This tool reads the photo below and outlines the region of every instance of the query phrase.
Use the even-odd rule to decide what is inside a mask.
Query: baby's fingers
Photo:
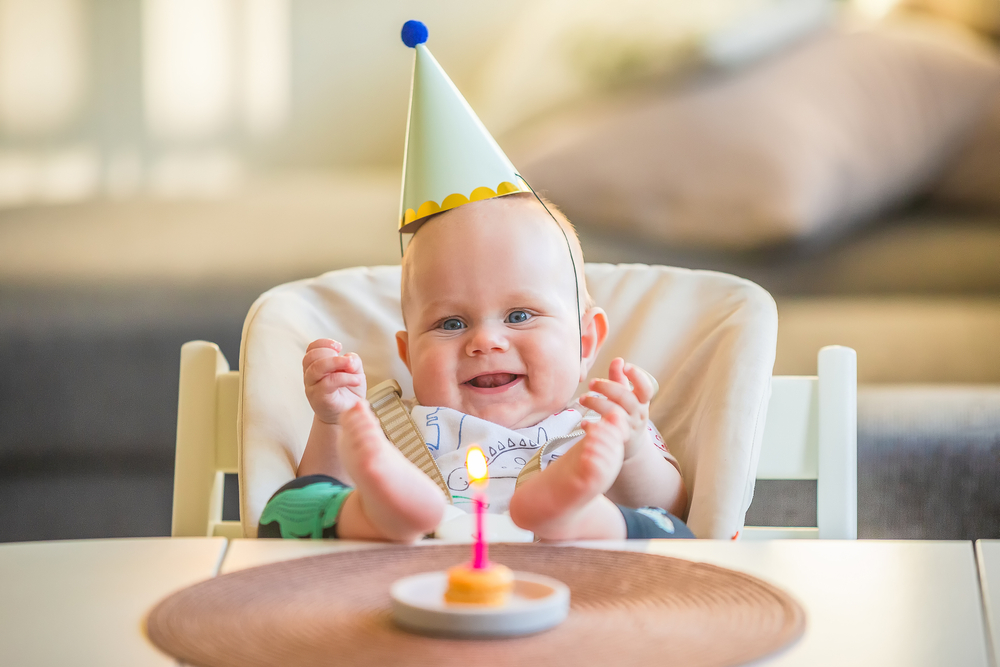
[[[642,369],[632,364],[625,364],[623,370],[625,375],[632,384],[634,393],[640,403],[649,403],[652,399],[656,392],[657,388],[651,375]]]
[[[629,420],[628,415],[622,407],[618,404],[604,396],[590,394],[586,394],[578,400],[582,405],[596,412],[601,416],[603,421],[620,430],[623,434],[630,431]],[[585,427],[587,422],[583,422]]]
[[[341,356],[336,355],[330,348],[318,348],[308,352],[303,359],[303,369],[304,371],[317,362],[323,360],[327,361],[330,365],[326,367],[328,372],[335,372],[358,373],[362,372],[360,357],[353,353]]]
[[[352,369],[355,364],[359,365],[359,360],[348,357],[321,357],[310,364],[304,372],[304,381],[307,386],[315,385],[329,375],[334,375],[341,377],[336,386],[358,386],[362,380],[361,375]]]
[[[304,371],[319,359],[335,358],[338,356],[336,352],[327,347],[316,347],[308,350],[304,356],[302,362],[303,371]]]
[[[303,371],[316,360],[320,358],[332,356],[339,356],[342,349],[341,344],[331,339],[317,339],[308,345],[307,349],[302,362]]]
[[[628,380],[624,372],[625,361],[621,357],[617,357],[611,361],[609,369],[609,378],[611,381],[619,384],[628,385]]]
[[[346,365],[343,372],[346,372],[356,374],[363,374],[363,365],[360,356],[353,352],[340,357],[346,361]]]
[[[322,357],[308,361],[308,354],[306,359],[304,359],[305,368],[303,374],[304,383],[308,387],[316,384],[329,374],[335,372],[335,363],[336,357]]]
[[[610,380],[600,379],[592,379],[589,384],[589,388],[593,391],[598,392],[619,405],[630,415],[634,415],[638,417],[643,417],[642,413],[642,406],[636,395],[630,390],[628,386]]]
[[[618,447],[623,447],[625,441],[620,430],[613,425],[603,420],[599,421],[585,422],[580,426],[585,432],[587,438],[596,441],[612,444]]]
[[[322,338],[323,339],[318,339],[309,344],[307,348],[307,352],[317,349],[331,349],[339,354],[342,350],[342,344],[332,339]]]

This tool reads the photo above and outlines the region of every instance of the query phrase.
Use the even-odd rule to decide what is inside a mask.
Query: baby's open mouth
[[[484,389],[494,388],[506,385],[515,381],[519,376],[511,373],[494,373],[492,374],[484,374],[473,378],[466,383],[472,386]]]

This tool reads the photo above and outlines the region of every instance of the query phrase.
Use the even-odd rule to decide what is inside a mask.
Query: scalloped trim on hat
[[[471,193],[469,197],[459,193],[450,194],[439,204],[432,200],[425,201],[415,211],[411,208],[406,210],[400,225],[400,231],[411,223],[431,215],[452,209],[468,203],[519,192],[527,192],[527,190],[507,181],[503,181],[497,187],[496,191],[486,186],[477,187]]]

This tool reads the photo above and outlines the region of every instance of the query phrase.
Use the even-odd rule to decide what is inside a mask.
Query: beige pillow
[[[625,87],[641,87],[666,78],[678,77],[707,65],[731,66],[745,63],[770,53],[829,23],[834,0],[615,0],[534,0],[519,10],[516,19],[486,60],[468,92],[470,102],[487,127],[497,136],[544,112],[619,93]]]
[[[677,94],[666,94],[612,109],[556,118],[522,147],[508,151],[530,183],[560,205],[573,220],[664,243],[743,249],[835,232],[906,200],[938,173],[981,110],[985,99],[1000,81],[997,53],[969,33],[941,24],[911,21],[854,32],[831,30],[743,74]]]
[[[975,127],[931,191],[932,199],[937,202],[971,209],[1000,210],[1000,94],[996,94],[990,101]]]
[[[650,415],[680,464],[689,495],[688,524],[698,537],[729,538],[741,528],[752,497],[775,354],[778,316],[771,295],[751,282],[724,274],[654,266],[590,264],[585,269],[591,295],[608,313],[611,329],[591,376],[605,376],[611,359],[620,355],[655,375],[661,388],[651,404]],[[398,379],[406,398],[414,397],[408,370],[397,357],[394,336],[401,327],[399,266],[346,269],[277,287],[258,298],[245,321],[240,358],[241,381],[239,426],[241,518],[246,536],[255,536],[262,508],[277,489],[295,476],[313,417],[302,387],[301,359],[309,342],[320,337],[334,337],[363,357],[369,386],[388,378]]]

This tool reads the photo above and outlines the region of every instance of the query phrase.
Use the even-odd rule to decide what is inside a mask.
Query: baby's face
[[[447,407],[512,428],[529,427],[561,409],[570,401],[585,371],[581,362],[576,285],[568,248],[559,228],[537,201],[512,196],[464,205],[443,214],[425,224],[412,239],[404,266],[403,310],[407,331],[399,333],[400,355],[411,371],[416,398],[421,405]]]

